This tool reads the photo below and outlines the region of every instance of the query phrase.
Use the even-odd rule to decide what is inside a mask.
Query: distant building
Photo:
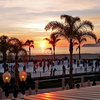
[[[85,44],[81,47],[100,47],[100,43],[95,43],[97,44]]]

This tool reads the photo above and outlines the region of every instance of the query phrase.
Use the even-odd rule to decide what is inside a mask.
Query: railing
[[[55,71],[54,75],[52,70],[52,72],[47,70],[48,71],[42,72],[44,71],[31,72],[31,77],[33,78],[37,77],[41,77],[54,76],[63,75],[63,71],[61,70],[59,70]],[[95,67],[93,71],[90,65],[86,70],[85,67],[78,67],[73,69],[73,74],[85,73],[94,72],[99,72],[100,70],[100,68],[98,66],[95,70]],[[69,68],[67,68],[65,72],[65,75],[69,75]],[[52,74],[51,75],[51,73],[52,73]]]

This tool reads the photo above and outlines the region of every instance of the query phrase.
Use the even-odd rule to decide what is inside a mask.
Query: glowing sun
[[[41,47],[44,48],[45,47],[45,43],[41,43]]]

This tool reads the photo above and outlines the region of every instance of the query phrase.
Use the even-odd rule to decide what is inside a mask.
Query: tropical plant
[[[74,17],[67,15],[61,15],[61,19],[64,19],[64,23],[59,22],[55,21],[52,21],[47,24],[45,28],[47,30],[48,30],[52,29],[54,32],[53,34],[59,35],[61,37],[65,37],[65,40],[66,38],[69,42],[69,46],[70,58],[70,83],[69,81],[70,85],[69,83],[70,88],[73,88],[73,82],[72,73],[73,67],[72,63],[73,59],[73,42],[81,31],[84,35],[84,33],[89,33],[86,35],[90,34],[94,34],[90,31],[93,30],[93,24],[89,21],[83,21],[82,23],[79,17]]]
[[[9,50],[10,46],[9,42],[7,41],[9,40],[8,37],[3,35],[3,36],[0,37],[0,53],[2,54],[3,58],[3,62],[4,72],[8,71],[7,70],[7,63],[6,65],[7,59],[7,51]]]
[[[49,50],[51,53],[52,56],[52,48],[50,47],[51,48],[47,48],[44,50]]]
[[[24,45],[29,47],[29,60],[30,62],[31,52],[31,47],[34,48],[34,41],[32,40],[27,40],[24,44]]]
[[[93,33],[89,34],[88,32],[79,32],[78,36],[76,38],[76,42],[73,44],[77,44],[78,46],[76,49],[76,50],[79,49],[79,61],[81,57],[80,51],[81,47],[81,45],[83,42],[87,42],[87,37],[93,38],[96,42],[96,37]]]
[[[96,43],[100,43],[100,38],[98,39],[97,39]]]
[[[11,38],[10,40],[9,38],[9,43],[13,45],[12,46],[9,50],[11,54],[12,52],[15,56],[15,82],[17,86],[18,84],[18,75],[19,77],[18,70],[18,65],[19,67],[18,63],[18,59],[20,52],[23,56],[24,54],[27,58],[27,53],[25,49],[22,47],[23,45],[21,41],[19,39],[15,38]]]
[[[13,60],[13,54],[9,52],[8,52],[7,56],[7,60],[9,64],[10,67],[10,64]]]
[[[55,59],[55,49],[56,43],[60,40],[58,36],[59,35],[53,34],[50,35],[50,40],[49,38],[45,38],[45,41],[46,39],[49,43],[50,44],[52,45],[53,49],[54,61]]]

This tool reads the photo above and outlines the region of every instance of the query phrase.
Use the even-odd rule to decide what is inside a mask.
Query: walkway
[[[27,96],[23,96],[25,97],[20,100],[100,100],[100,85],[96,85],[98,86],[87,87],[78,89],[66,90],[54,92],[40,94]]]

